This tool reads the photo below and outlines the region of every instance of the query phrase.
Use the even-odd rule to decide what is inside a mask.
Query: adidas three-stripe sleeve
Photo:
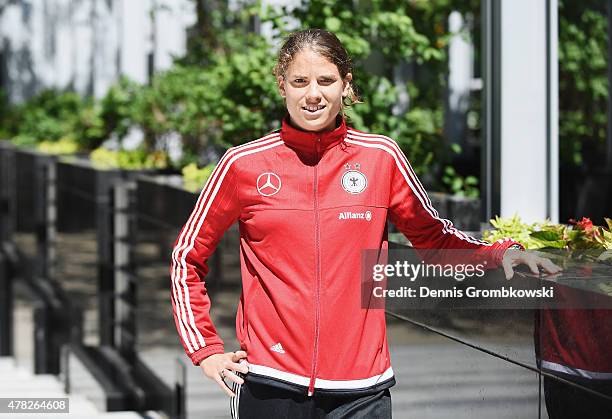
[[[393,162],[391,171],[392,175],[392,180],[389,209],[391,220],[396,226],[410,241],[415,248],[430,249],[466,249],[473,250],[482,255],[484,259],[488,261],[490,269],[499,266],[505,250],[516,242],[510,239],[504,240],[491,244],[470,236],[457,229],[450,220],[441,217],[433,206],[426,192],[406,158],[395,142],[388,139],[391,145]]]
[[[235,159],[235,149],[230,149],[223,156],[209,178],[200,194],[192,212],[175,241],[171,261],[172,303],[174,320],[183,346],[194,365],[198,365],[202,360],[211,355],[224,352],[223,341],[218,335],[210,316],[210,299],[207,292],[205,279],[209,270],[208,261],[224,233],[237,219],[240,213],[240,205],[238,200],[235,167],[232,163]]]

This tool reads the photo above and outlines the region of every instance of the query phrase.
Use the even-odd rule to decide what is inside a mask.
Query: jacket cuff
[[[508,248],[514,247],[524,252],[525,247],[520,243],[510,238],[498,239],[493,245],[493,255],[492,262],[495,268],[500,267],[505,253]]]
[[[219,343],[215,344],[208,345],[188,355],[189,356],[194,366],[199,366],[200,362],[210,356],[216,354],[220,354],[224,353],[224,345]]]

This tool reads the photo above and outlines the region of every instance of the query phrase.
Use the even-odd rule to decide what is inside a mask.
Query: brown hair
[[[352,73],[352,62],[346,50],[335,34],[322,29],[307,29],[291,33],[285,40],[279,51],[276,65],[273,70],[275,77],[285,77],[287,69],[297,53],[305,49],[309,48],[324,57],[337,66],[339,72],[342,79],[350,72]],[[352,81],[350,80],[348,94],[342,101],[344,106],[349,106],[355,103],[360,103],[360,100],[354,89]]]

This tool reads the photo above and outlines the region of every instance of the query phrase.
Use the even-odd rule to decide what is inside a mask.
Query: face
[[[324,57],[309,49],[306,49],[297,53],[287,69],[285,77],[280,76],[277,80],[281,96],[285,98],[288,111],[292,122],[303,130],[312,131],[334,130],[336,117],[340,111],[343,97],[347,96],[352,76],[350,72],[342,79],[336,65]]]

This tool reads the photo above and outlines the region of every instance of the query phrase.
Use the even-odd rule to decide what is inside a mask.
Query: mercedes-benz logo
[[[263,196],[271,196],[279,192],[281,188],[281,181],[279,177],[274,173],[270,172],[266,172],[259,175],[257,179],[257,189],[259,193]]]

